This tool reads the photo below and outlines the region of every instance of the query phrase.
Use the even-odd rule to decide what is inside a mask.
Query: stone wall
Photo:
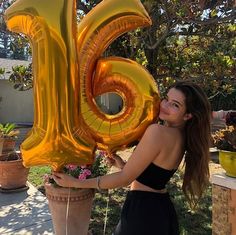
[[[236,235],[236,179],[228,177],[223,173],[224,174],[219,174],[213,175],[212,180],[213,185],[212,186],[212,235]]]

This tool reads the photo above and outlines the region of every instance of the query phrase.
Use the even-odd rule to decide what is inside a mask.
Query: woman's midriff
[[[146,191],[160,193],[165,193],[167,192],[166,188],[159,190],[154,189],[143,184],[137,181],[133,181],[131,185],[130,191],[131,190],[135,190]]]

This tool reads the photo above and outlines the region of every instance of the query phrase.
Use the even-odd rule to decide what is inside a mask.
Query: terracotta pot
[[[6,154],[6,153],[14,151],[16,142],[14,139],[6,138],[0,138],[0,155]]]
[[[56,235],[87,235],[88,231],[91,214],[92,204],[95,193],[93,189],[73,189],[58,187],[56,187],[50,184],[46,183],[45,188],[46,195],[48,200],[51,213],[54,230]],[[68,215],[67,212],[67,206],[68,208]]]
[[[220,164],[225,171],[226,171],[226,175],[230,176],[231,177],[236,177],[236,152],[233,152],[220,150],[219,153],[219,160]]]
[[[5,159],[7,159],[7,155],[2,155],[0,159],[0,181],[1,189],[18,189],[26,187],[26,185],[29,169],[24,167],[22,159],[15,160],[11,160],[9,161]]]

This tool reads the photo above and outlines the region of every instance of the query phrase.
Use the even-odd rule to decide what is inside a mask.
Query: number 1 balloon
[[[5,11],[6,24],[9,29],[16,32],[25,34],[29,39],[32,47],[33,55],[34,93],[34,125],[28,137],[21,145],[21,149],[25,166],[44,165],[51,165],[54,170],[59,170],[63,165],[70,163],[82,165],[92,163],[95,149],[98,148],[110,151],[115,151],[140,138],[148,125],[156,119],[159,106],[159,97],[156,85],[152,77],[142,66],[131,60],[117,57],[100,58],[103,53],[113,40],[122,34],[138,27],[151,25],[151,20],[141,3],[137,0],[104,0],[92,10],[77,24],[76,17],[76,0],[18,0]],[[121,96],[124,104],[121,112],[115,115],[109,115],[102,112],[95,102],[95,97],[106,92],[114,92]]]

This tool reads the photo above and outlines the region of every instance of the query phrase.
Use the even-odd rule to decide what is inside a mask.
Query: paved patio
[[[29,188],[27,191],[11,193],[0,193],[0,234],[3,235],[50,235],[54,234],[53,231],[52,223],[47,201],[46,197],[32,185],[28,184]]]

